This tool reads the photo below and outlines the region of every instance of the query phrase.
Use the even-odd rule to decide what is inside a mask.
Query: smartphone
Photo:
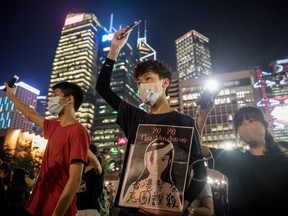
[[[15,83],[18,81],[19,77],[20,76],[14,75],[7,83],[10,88],[13,88]],[[7,92],[6,91],[6,89],[5,87],[3,91]]]
[[[125,37],[129,32],[133,30],[133,28],[137,26],[141,21],[142,20],[137,20],[139,21],[135,21],[132,25],[130,25],[125,33],[122,33],[118,39],[121,39]]]
[[[206,90],[201,96],[201,97],[198,103],[201,107],[206,108],[210,105],[212,99],[214,94],[212,91]]]

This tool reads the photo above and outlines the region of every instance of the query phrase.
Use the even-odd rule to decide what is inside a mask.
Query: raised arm
[[[124,28],[115,33],[112,40],[110,50],[107,56],[107,58],[98,76],[96,87],[96,91],[100,94],[105,101],[112,106],[112,108],[116,110],[117,111],[121,101],[121,98],[111,90],[110,83],[112,74],[113,66],[116,60],[121,49],[127,41],[128,38],[130,33],[128,33],[126,37],[119,39],[120,34],[126,31],[126,28]]]
[[[14,89],[9,87],[7,84],[8,83],[5,83],[6,91],[8,98],[8,99],[12,101],[17,109],[30,121],[43,128],[43,126],[44,118],[37,113],[36,112],[36,111],[25,104],[17,98],[16,97],[14,94]]]

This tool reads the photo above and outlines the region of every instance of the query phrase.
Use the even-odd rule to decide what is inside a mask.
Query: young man
[[[229,211],[229,215],[237,216],[248,215],[281,215],[287,210],[288,191],[288,187],[287,183],[288,179],[288,158],[279,146],[274,140],[268,129],[268,124],[263,114],[258,108],[249,106],[247,107],[241,107],[235,114],[233,120],[233,124],[236,136],[242,141],[250,147],[245,153],[239,149],[229,150],[226,151],[222,149],[208,148],[204,146],[202,150],[205,157],[213,157],[215,161],[215,169],[219,171],[228,177]],[[207,116],[213,107],[213,103],[207,108],[200,108],[200,114],[197,123],[201,132]]]
[[[75,111],[77,111],[83,100],[83,92],[79,86],[75,84],[67,82],[60,82],[52,87],[53,91],[53,96],[48,99],[48,108],[52,115],[58,115],[59,120],[48,120],[38,115],[35,111],[15,97],[12,90],[5,83],[8,98],[12,101],[17,109],[26,117],[31,121],[44,129],[44,136],[48,141],[43,158],[41,168],[36,182],[29,200],[26,205],[26,210],[31,214],[37,216],[54,216],[63,215],[70,216],[75,215],[77,211],[76,206],[76,192],[81,180],[82,173],[84,165],[87,161],[87,154],[90,141],[89,135],[86,129],[77,120],[75,116]]]
[[[171,108],[166,97],[172,74],[160,61],[148,60],[138,64],[135,69],[134,74],[134,78],[138,84],[140,93],[140,97],[143,102],[151,108],[149,114],[143,110],[133,106],[123,100],[110,89],[110,82],[113,66],[120,51],[128,39],[129,33],[126,37],[119,39],[121,34],[129,29],[125,28],[114,34],[110,50],[98,78],[96,89],[101,96],[118,112],[116,123],[122,128],[128,140],[125,157],[122,169],[123,173],[126,171],[128,157],[131,146],[135,140],[139,124],[161,125],[165,125],[189,127],[195,127],[194,119],[191,116],[182,114]],[[188,166],[193,167],[194,175],[192,181],[187,178],[186,185],[186,189],[184,193],[185,202],[182,214],[171,211],[139,207],[139,209],[121,207],[117,215],[135,215],[144,214],[139,211],[155,215],[163,215],[167,216],[172,215],[182,215],[189,205],[199,194],[205,184],[207,175],[204,162],[198,159],[202,158],[198,134],[195,129],[192,139],[192,150]],[[118,192],[115,201],[116,205],[118,205],[121,187],[118,187]],[[119,185],[122,185],[124,175],[121,175]],[[199,162],[193,163],[197,160]],[[113,211],[117,209],[116,207]]]

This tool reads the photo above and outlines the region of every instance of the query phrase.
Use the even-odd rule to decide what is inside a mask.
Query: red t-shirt
[[[87,130],[82,124],[78,123],[73,124],[62,127],[60,126],[60,122],[55,120],[44,120],[44,138],[49,140],[48,141],[43,158],[41,168],[37,180],[30,197],[26,205],[26,209],[34,216],[51,216],[54,210],[62,192],[69,178],[69,166],[73,160],[81,160],[84,164],[88,159],[88,150],[90,143],[90,138]],[[76,195],[64,216],[73,216],[77,213],[76,203]]]

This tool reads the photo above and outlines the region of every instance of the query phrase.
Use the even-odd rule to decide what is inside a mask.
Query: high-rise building
[[[288,133],[287,135],[288,127],[288,119],[287,115],[288,109],[288,59],[279,59],[281,60],[272,61],[270,64],[271,71],[264,71],[259,67],[254,69],[253,72],[255,81],[254,88],[260,91],[261,100],[257,101],[257,106],[264,112],[269,123],[270,128],[273,133],[275,140],[281,140],[288,141]]]
[[[182,97],[180,97],[180,93],[179,90],[180,88],[179,73],[176,71],[172,73],[172,75],[171,80],[168,93],[168,100],[171,107],[179,111],[182,103]]]
[[[4,89],[4,86],[0,86],[0,117],[1,120],[0,129],[20,129],[23,131],[31,131],[32,129],[33,123],[26,118],[15,106],[13,102],[9,100],[5,92],[4,93],[1,89]],[[15,96],[24,103],[30,107],[30,108],[35,109],[37,97],[39,95],[40,91],[37,89],[23,82],[20,82],[15,84],[16,88]]]
[[[97,65],[98,37],[98,31],[103,28],[97,18],[94,14],[79,13],[75,14],[71,13],[66,16],[65,24],[62,29],[61,35],[54,59],[48,94],[49,97],[52,93],[51,87],[61,81],[67,81],[76,83],[81,87],[85,95],[85,99],[83,103],[76,114],[77,119],[91,132],[94,120],[95,102],[95,95],[96,93],[95,88],[97,73]],[[50,119],[54,117],[47,111],[46,116]]]
[[[37,96],[36,107],[36,111],[40,116],[45,117],[45,113],[47,105],[47,96]],[[42,134],[43,130],[42,128],[37,125],[34,124],[33,128],[32,128],[35,134]]]
[[[212,73],[212,68],[210,52],[208,45],[209,45],[209,39],[195,30],[191,30],[179,38],[175,41],[176,45],[177,70],[179,73],[179,80],[186,80],[191,78],[195,78],[203,76],[210,76]]]
[[[242,143],[235,141],[237,140],[234,133],[232,121],[235,113],[241,106],[256,106],[257,95],[253,86],[254,82],[250,70],[241,71],[221,74],[214,75],[213,80],[217,81],[220,85],[221,90],[215,100],[215,106],[209,115],[203,130],[202,143],[210,147],[221,148],[230,148],[243,147]],[[182,98],[182,102],[180,111],[195,117],[197,116],[197,100],[202,93],[207,83],[207,78],[202,78],[180,81],[180,98]]]
[[[144,33],[144,37],[140,37],[140,24],[138,27],[138,33],[137,46],[140,52],[140,59],[138,60],[142,61],[146,59],[151,59],[156,60],[156,56],[157,52],[147,43],[147,33],[146,22],[145,20]]]

